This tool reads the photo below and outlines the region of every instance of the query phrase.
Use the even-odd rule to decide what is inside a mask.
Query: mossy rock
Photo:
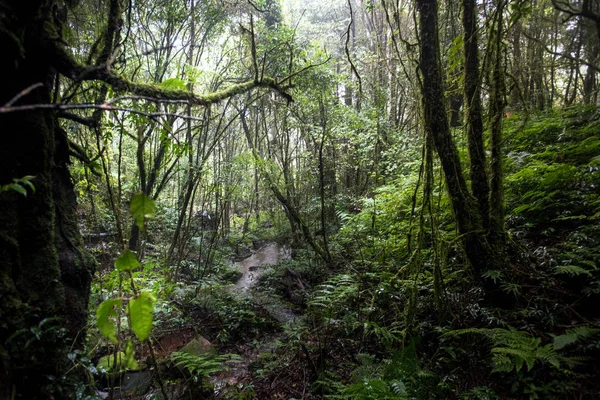
[[[236,283],[243,275],[242,271],[241,271],[237,268],[233,267],[231,268],[227,268],[222,274],[222,279],[227,282],[234,283]]]
[[[124,370],[128,368],[127,361],[128,361],[124,353],[120,351],[117,353],[115,366],[115,358],[114,354],[107,355],[100,358],[97,364],[97,370],[103,370],[109,372],[118,372]],[[137,368],[137,365],[131,365],[132,367]]]
[[[214,347],[211,342],[199,335],[193,339],[186,345],[178,351],[200,356],[209,353],[214,353],[215,351]]]

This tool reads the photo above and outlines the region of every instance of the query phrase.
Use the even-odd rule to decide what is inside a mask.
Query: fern
[[[341,225],[345,225],[351,218],[351,214],[347,212],[343,209],[339,207],[335,209],[335,212],[336,216],[339,221]]]
[[[358,295],[358,285],[355,276],[347,274],[339,274],[341,275],[336,275],[326,281],[326,283],[319,286],[309,304],[310,308],[338,312],[348,309],[348,303]]]
[[[381,379],[365,379],[362,381],[354,384],[346,388],[343,393],[343,398],[355,400],[403,400],[407,399],[406,387],[401,381],[387,382]]]
[[[416,351],[416,345],[414,340],[410,340],[402,350],[394,352],[391,359],[378,360],[375,356],[368,354],[356,354],[360,364],[353,374],[353,384],[341,391],[343,399],[387,399],[391,400],[412,399],[430,399],[436,391],[439,383],[436,376],[432,373],[422,369]]]
[[[171,356],[176,366],[186,369],[190,374],[196,378],[209,376],[227,369],[226,362],[236,362],[240,359],[240,355],[232,354],[221,355],[207,354],[197,355],[185,352],[173,352]]]
[[[477,328],[471,328],[449,332],[443,335],[446,337],[456,337],[468,334],[482,334],[489,338],[493,344],[491,351],[493,357],[492,360],[494,367],[492,372],[509,372],[514,369],[516,373],[526,366],[528,371],[532,369],[536,361],[544,362],[558,368],[562,359],[556,352],[552,344],[541,346],[541,339],[530,336],[528,333],[520,331],[510,326],[509,329],[497,328],[493,329]]]
[[[565,334],[554,337],[553,346],[554,350],[560,350],[566,347],[574,344],[578,342],[583,339],[593,336],[599,332],[600,332],[600,329],[591,328],[586,326],[581,326],[573,329],[567,330]]]
[[[571,276],[571,277],[576,276],[583,275],[591,277],[593,275],[588,270],[582,267],[573,265],[559,265],[555,267],[555,270],[554,274],[556,275],[565,274]]]

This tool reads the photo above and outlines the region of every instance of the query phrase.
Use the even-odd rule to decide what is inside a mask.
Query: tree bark
[[[440,62],[440,50],[438,37],[437,0],[418,0],[417,5],[419,13],[420,53],[419,69],[422,75],[422,88],[425,128],[427,135],[431,135],[444,172],[446,183],[459,233],[462,239],[466,256],[477,274],[486,270],[491,257],[490,249],[484,238],[484,231],[481,217],[474,197],[469,193],[462,169],[457,148],[452,138],[446,111],[446,102],[443,87],[442,70]]]
[[[45,398],[53,395],[58,398],[66,398],[63,379],[67,371],[67,349],[80,347],[85,334],[91,276],[94,266],[92,259],[84,252],[76,218],[76,200],[68,168],[69,154],[66,134],[58,126],[56,112],[48,110],[0,114],[0,121],[4,136],[0,151],[0,184],[10,183],[13,179],[32,174],[35,193],[29,189],[27,197],[15,192],[0,193],[0,321],[0,398]],[[47,1],[20,2],[16,1],[0,1],[0,41],[5,48],[0,63],[0,73],[3,78],[0,104],[5,104],[15,95],[36,82],[45,84],[18,101],[18,105],[50,103],[50,89],[56,75],[40,43],[47,40],[54,23]],[[37,339],[29,329],[36,326],[42,328],[42,335]],[[34,339],[33,344],[25,349],[24,343]]]
[[[490,113],[491,117],[490,126],[491,158],[491,173],[489,201],[490,205],[490,239],[499,258],[504,257],[506,242],[506,233],[504,225],[505,218],[503,185],[504,177],[503,165],[502,134],[502,122],[504,117],[505,101],[505,84],[503,59],[504,55],[502,40],[503,22],[503,11],[505,4],[504,0],[497,1],[495,28],[493,34],[493,54],[492,89],[490,103]]]
[[[477,38],[476,5],[475,0],[463,0],[464,51],[465,66],[464,71],[464,92],[466,108],[466,116],[468,147],[470,159],[470,170],[471,186],[478,205],[484,228],[489,225],[489,203],[488,199],[489,193],[489,188],[483,137],[483,120],[481,102],[481,82],[479,69],[478,42]]]

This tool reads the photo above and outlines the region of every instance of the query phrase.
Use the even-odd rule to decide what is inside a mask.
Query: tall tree
[[[484,227],[488,227],[489,203],[488,199],[489,193],[488,177],[486,171],[486,161],[483,137],[483,116],[481,102],[481,89],[482,83],[479,65],[478,31],[476,13],[476,0],[462,0],[463,16],[462,16],[464,31],[464,91],[466,110],[466,117],[468,145],[470,160],[470,174],[473,193],[477,200]]]
[[[459,232],[462,238],[467,258],[475,270],[479,274],[487,269],[492,259],[492,254],[484,236],[485,232],[481,215],[478,209],[476,200],[469,191],[463,174],[463,170],[456,145],[453,140],[447,116],[445,96],[443,88],[443,73],[440,58],[440,49],[438,37],[438,5],[437,0],[417,0],[419,14],[420,54],[419,68],[422,76],[422,92],[425,128],[426,134],[432,138],[443,170],[447,187]]]

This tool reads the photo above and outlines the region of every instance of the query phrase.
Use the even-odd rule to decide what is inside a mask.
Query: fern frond
[[[584,268],[579,266],[573,265],[559,265],[554,268],[555,272],[553,273],[556,275],[568,275],[572,277],[575,276],[584,275],[590,277],[592,276],[591,272]]]
[[[556,347],[549,344],[541,347],[541,339],[530,336],[527,332],[523,332],[509,326],[509,329],[499,328],[490,329],[478,328],[471,328],[453,331],[445,333],[442,337],[456,337],[467,334],[483,334],[491,340],[492,344],[491,352],[493,356],[492,360],[494,367],[492,372],[509,372],[513,370],[518,371],[522,369],[523,365],[526,365],[528,371],[532,369],[536,361],[545,362],[559,369],[562,358],[556,352]]]
[[[592,328],[586,326],[576,327],[576,328],[567,330],[565,334],[554,337],[554,341],[553,344],[554,350],[560,350],[568,346],[576,343],[581,340],[592,336],[600,332],[600,329]]]
[[[235,362],[239,360],[240,356],[235,354],[217,355],[207,353],[207,354],[198,355],[185,352],[173,352],[171,356],[176,366],[184,368],[193,376],[197,377],[202,376],[209,376],[227,369],[225,362]]]

